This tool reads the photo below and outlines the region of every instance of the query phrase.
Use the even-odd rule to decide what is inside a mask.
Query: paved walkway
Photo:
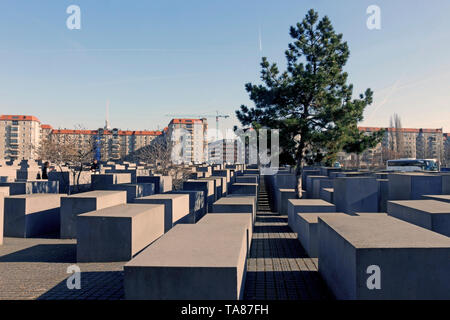
[[[66,280],[70,275],[66,272],[69,266],[76,264],[76,240],[4,238],[4,244],[0,246],[0,299],[123,299],[123,266],[126,262],[110,263],[77,263],[81,270],[81,290],[68,290]],[[258,299],[262,300],[269,299],[293,300],[314,299],[332,299],[317,271],[317,259],[310,259],[287,224],[287,218],[271,211],[263,180],[259,192],[259,203],[248,267],[244,297],[249,300]]]
[[[272,212],[272,195],[267,194],[264,179],[261,178],[258,195],[258,210],[253,235],[250,257],[248,261],[247,277],[244,296],[246,300],[312,300],[333,299],[318,272],[318,258],[309,258],[297,238],[297,234],[292,231],[288,225],[287,216],[280,215],[276,212]]]
[[[25,299],[118,299],[123,298],[123,268],[124,262],[116,263],[77,263],[81,271],[81,290],[68,290],[65,280],[71,275],[66,272],[69,266],[76,264],[76,240],[4,238],[4,244],[0,246],[0,300]]]
[[[332,299],[317,270],[318,266],[317,259],[309,258],[292,231],[287,224],[287,218],[274,213],[258,213],[253,235],[252,246],[249,259],[244,299],[251,300],[255,299],[260,300],[305,300]]]

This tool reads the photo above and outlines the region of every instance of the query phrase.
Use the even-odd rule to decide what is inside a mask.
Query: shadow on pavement
[[[123,283],[123,271],[106,271],[104,272],[80,272],[80,289],[69,289],[67,283],[75,284],[74,278],[75,274],[70,275],[64,280],[36,299],[41,300],[111,300],[118,300],[124,298]]]
[[[0,262],[33,262],[56,263],[76,263],[76,244],[40,244],[28,248],[5,255],[0,257]]]

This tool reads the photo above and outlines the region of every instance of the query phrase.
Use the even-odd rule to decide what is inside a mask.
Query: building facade
[[[18,159],[35,159],[36,155],[35,154],[40,142],[41,134],[41,123],[37,117],[25,115],[0,115],[0,157],[2,158],[15,160]]]
[[[192,164],[205,163],[208,159],[208,145],[207,134],[208,126],[206,117],[201,119],[172,119],[169,124],[167,130],[168,137],[172,142],[176,149],[174,153],[177,158],[172,160],[177,163],[194,163]]]
[[[89,148],[94,147],[96,152],[101,160],[118,160],[135,151],[149,144],[158,136],[162,134],[161,131],[124,131],[117,129],[108,130],[103,128],[96,130],[83,130],[53,129],[51,125],[41,123],[38,118],[33,116],[19,115],[2,115],[0,118],[0,157],[13,160],[20,159],[37,159],[37,152],[41,143],[45,139],[55,139],[60,142],[66,141],[71,143],[80,148]]]
[[[208,144],[208,163],[219,164],[227,164],[244,163],[244,146],[240,139],[223,139],[212,142]]]
[[[446,158],[445,153],[445,135],[442,129],[433,129],[397,128],[363,127],[358,129],[369,134],[384,129],[385,133],[381,142],[375,147],[364,152],[361,156],[361,162],[383,165],[386,160],[405,158],[430,159],[437,159],[443,164]]]

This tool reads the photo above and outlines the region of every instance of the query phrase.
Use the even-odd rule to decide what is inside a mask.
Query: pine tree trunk
[[[299,199],[302,198],[302,182],[303,166],[302,162],[303,158],[303,149],[304,148],[300,147],[297,153],[296,172],[296,182],[295,191]]]
[[[296,167],[296,182],[295,191],[298,197],[298,198],[302,198],[302,173],[303,169],[301,164],[301,160],[300,158],[297,162]]]

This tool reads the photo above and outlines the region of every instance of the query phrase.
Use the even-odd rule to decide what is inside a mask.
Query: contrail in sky
[[[259,35],[258,33],[259,39],[259,50],[261,54],[262,52],[262,39],[261,30],[261,26],[259,26]]]

